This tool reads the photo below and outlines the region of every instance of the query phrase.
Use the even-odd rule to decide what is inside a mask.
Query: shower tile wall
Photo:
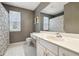
[[[61,16],[60,16],[50,19],[49,26],[49,31],[58,32],[64,32],[64,28],[63,30],[64,24],[64,15],[63,15]]]
[[[9,42],[9,24],[8,17],[8,13],[1,3],[0,4],[0,56],[4,55],[5,52],[8,46]]]

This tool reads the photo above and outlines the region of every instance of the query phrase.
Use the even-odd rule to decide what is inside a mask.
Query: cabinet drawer
[[[73,52],[63,48],[59,47],[59,56],[79,56],[79,55]]]
[[[56,55],[58,55],[58,46],[55,45],[46,41],[42,39],[41,40],[40,38],[39,43],[49,50]]]

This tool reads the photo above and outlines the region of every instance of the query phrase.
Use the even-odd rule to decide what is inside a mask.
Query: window
[[[21,31],[21,13],[19,12],[14,11],[10,10],[9,14],[10,26],[10,31]]]
[[[45,16],[43,20],[43,30],[48,30],[48,26],[49,24],[48,21],[49,23],[49,18]]]

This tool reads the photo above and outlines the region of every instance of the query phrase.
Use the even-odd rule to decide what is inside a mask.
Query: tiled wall
[[[49,31],[58,32],[64,32],[64,28],[63,30],[64,24],[64,15],[63,15],[50,19],[49,26]]]
[[[3,56],[8,46],[9,42],[9,24],[8,17],[8,13],[5,9],[1,3],[0,4],[0,57],[2,54]]]

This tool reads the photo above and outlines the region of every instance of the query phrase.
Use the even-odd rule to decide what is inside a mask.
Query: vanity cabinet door
[[[46,55],[45,52],[46,52],[44,47],[38,43],[37,44],[37,56],[45,56]]]
[[[37,56],[54,56],[56,55],[52,53],[49,49],[42,45],[41,45],[39,41],[37,41]]]
[[[51,52],[52,51],[47,50],[46,52],[46,56],[54,56],[56,55]]]
[[[58,55],[58,46],[51,43],[41,39],[39,41],[40,44],[50,51],[56,55]]]
[[[79,55],[66,49],[59,47],[59,56],[79,56]]]

